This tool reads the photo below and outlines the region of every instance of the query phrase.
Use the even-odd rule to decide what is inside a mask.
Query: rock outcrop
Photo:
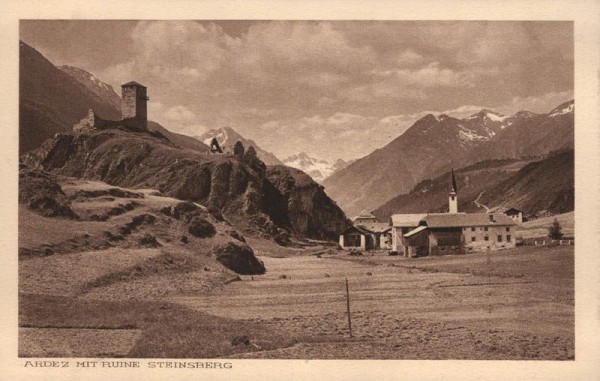
[[[58,134],[44,143],[42,147],[22,156],[21,160],[32,167],[58,174],[86,179],[102,181],[112,185],[130,188],[155,188],[165,195],[202,204],[218,219],[222,215],[235,217],[247,222],[255,228],[273,238],[278,236],[283,243],[286,230],[299,237],[320,238],[335,238],[346,224],[345,215],[325,193],[321,187],[300,171],[278,166],[265,168],[262,162],[252,162],[234,155],[211,155],[180,149],[166,139],[152,132],[137,132],[118,129],[110,129],[76,134]]]

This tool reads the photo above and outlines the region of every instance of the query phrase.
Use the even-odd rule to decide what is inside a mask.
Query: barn
[[[348,249],[368,250],[387,249],[391,249],[391,228],[388,223],[372,222],[354,224],[350,227],[339,236],[339,243],[340,247]]]

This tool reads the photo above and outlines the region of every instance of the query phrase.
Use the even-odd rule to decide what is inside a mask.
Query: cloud
[[[103,44],[127,41],[115,54],[115,60],[97,71],[98,77],[116,86],[133,79],[149,86],[149,115],[167,128],[181,132],[228,125],[284,157],[302,151],[330,158],[351,158],[365,154],[395,138],[419,118],[429,113],[466,117],[485,107],[507,114],[523,109],[544,113],[573,95],[573,24],[569,22],[403,21],[249,21],[244,28],[233,35],[217,21],[141,21],[131,25],[128,34],[121,28],[113,41],[98,41]],[[69,36],[72,50],[77,36]],[[93,24],[106,32],[106,25]]]

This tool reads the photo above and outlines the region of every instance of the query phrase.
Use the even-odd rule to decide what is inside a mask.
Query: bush
[[[214,226],[208,221],[204,218],[200,216],[195,216],[189,221],[188,232],[196,237],[203,238],[208,238],[214,236],[216,233]]]
[[[139,243],[143,245],[153,247],[157,247],[161,246],[160,244],[153,235],[149,234],[145,234],[142,238],[139,239]]]

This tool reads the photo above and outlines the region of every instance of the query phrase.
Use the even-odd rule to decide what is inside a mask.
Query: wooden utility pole
[[[345,278],[346,292],[347,310],[348,324],[350,337],[352,338],[352,328],[351,324],[350,305],[350,300],[349,293],[348,280],[349,279]]]

